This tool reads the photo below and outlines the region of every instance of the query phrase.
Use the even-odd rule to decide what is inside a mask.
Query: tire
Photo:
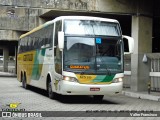
[[[104,95],[94,95],[93,97],[94,101],[101,102],[103,99]]]
[[[23,88],[28,89],[28,86],[26,80],[26,76],[24,76],[26,75],[22,76],[22,86]]]
[[[49,98],[51,99],[55,99],[56,97],[56,93],[53,93],[52,88],[52,84],[50,80],[47,85],[48,95]]]

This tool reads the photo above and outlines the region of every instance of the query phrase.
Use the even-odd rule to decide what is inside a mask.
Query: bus
[[[18,81],[22,82],[22,87],[27,89],[29,85],[44,89],[47,91],[49,98],[55,99],[59,95],[92,95],[94,100],[102,100],[104,95],[115,95],[121,93],[123,85],[124,69],[124,46],[123,37],[127,39],[128,51],[129,54],[133,52],[134,43],[132,38],[127,36],[123,36],[121,30],[119,22],[117,20],[97,17],[85,16],[61,16],[45,23],[25,34],[21,35],[18,45],[17,64],[17,77]]]

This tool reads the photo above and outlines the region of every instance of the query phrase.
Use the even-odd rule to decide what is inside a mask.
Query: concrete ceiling
[[[108,18],[115,19],[119,21],[123,32],[123,34],[127,35],[131,35],[131,16],[133,15],[125,14],[121,14],[109,13],[97,12],[93,12],[87,11],[89,12],[83,11],[72,11],[66,10],[68,11],[64,10],[66,11],[62,10],[64,11],[60,10],[62,11],[58,10],[44,10],[46,11],[41,11],[40,13],[40,17],[46,20],[47,21],[54,19],[55,17],[62,16],[77,16],[75,15],[82,16],[92,16],[99,17]]]

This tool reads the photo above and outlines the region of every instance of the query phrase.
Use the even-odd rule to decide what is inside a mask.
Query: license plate
[[[90,91],[100,91],[100,88],[90,88]]]

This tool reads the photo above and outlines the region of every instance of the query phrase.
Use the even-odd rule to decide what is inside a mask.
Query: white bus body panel
[[[121,93],[122,90],[123,82],[115,83],[108,84],[102,85],[90,84],[86,85],[88,84],[81,84],[73,82],[66,81],[62,80],[64,81],[60,81],[59,86],[60,84],[60,89],[59,94],[66,95],[114,95],[120,93]],[[91,88],[98,88],[101,90],[99,91],[90,91]]]

